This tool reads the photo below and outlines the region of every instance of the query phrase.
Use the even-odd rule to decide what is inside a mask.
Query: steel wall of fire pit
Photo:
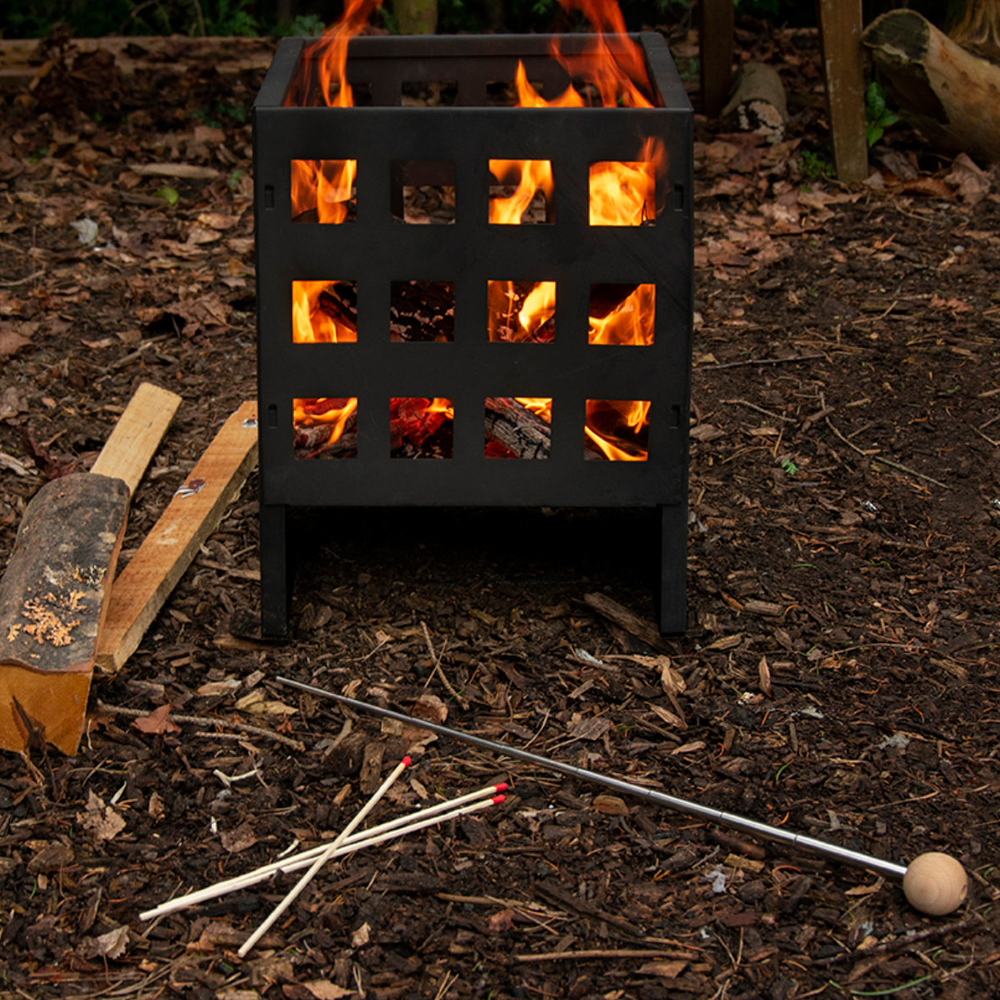
[[[569,84],[569,76],[549,54],[549,36],[361,37],[350,42],[347,78],[370,86],[369,107],[290,106],[287,101],[305,52],[302,38],[282,41],[254,106],[260,441],[262,629],[268,637],[287,634],[289,593],[285,524],[291,506],[380,505],[659,507],[662,511],[660,621],[663,632],[683,632],[686,626],[687,453],[692,303],[692,110],[663,39],[655,33],[637,35],[654,90],[652,108],[531,108],[486,106],[487,84],[513,80],[518,60],[554,94]],[[659,213],[651,226],[591,226],[588,213],[590,163],[635,160],[645,136],[661,139],[669,166],[657,182]],[[551,343],[495,343],[487,338],[487,281],[556,281],[556,335]],[[519,395],[552,399],[551,449],[543,461],[486,457],[483,434],[483,399]],[[490,158],[552,161],[554,223],[547,225],[489,224]],[[588,343],[589,288],[600,283],[655,284],[654,343],[642,346],[611,346]],[[292,220],[290,161],[347,160],[357,161],[355,218],[339,226]],[[291,332],[293,281],[350,280],[356,289],[356,343],[295,343]],[[648,458],[644,461],[588,461],[584,455],[582,426],[587,400],[648,400]],[[450,282],[455,290],[452,342],[389,342],[390,284],[401,281]],[[440,460],[392,458],[388,401],[412,396],[450,399],[454,408],[452,457]],[[302,459],[293,446],[293,399],[356,398],[356,455],[345,460]],[[394,217],[398,164],[453,163],[455,216],[449,225],[410,225]],[[404,82],[448,81],[458,85],[453,107],[400,106]],[[577,35],[561,37],[564,52],[582,44]]]

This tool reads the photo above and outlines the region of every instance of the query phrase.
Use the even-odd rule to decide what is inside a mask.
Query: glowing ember
[[[295,428],[295,445],[297,452],[313,457],[341,442],[347,430],[355,425],[358,401],[357,397],[347,398],[320,397],[316,398],[293,398],[293,424]],[[348,457],[354,453],[357,444],[352,444],[350,448],[337,453],[342,457]]]
[[[426,458],[452,458],[454,409],[452,400],[445,398],[392,398],[390,404],[391,457]]]
[[[352,317],[345,316],[340,297],[335,291],[341,283],[330,281],[294,281],[292,291],[293,343],[341,343],[357,341],[357,329]]]

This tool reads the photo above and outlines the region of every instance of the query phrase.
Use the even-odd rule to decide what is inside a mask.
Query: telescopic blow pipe
[[[547,758],[530,752],[355,699],[321,688],[279,676],[274,680],[309,693],[335,700],[363,712],[371,713],[457,739],[495,753],[515,758],[656,803],[667,808],[701,817],[706,820],[738,829],[746,833],[819,853],[843,863],[872,870],[886,876],[901,879],[906,875],[907,867],[805,835],[792,832],[725,811],[706,806],[587,769]]]

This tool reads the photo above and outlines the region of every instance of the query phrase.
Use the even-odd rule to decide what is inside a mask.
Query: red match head
[[[507,796],[500,794],[495,796],[490,800],[494,804],[498,804],[504,801]]]

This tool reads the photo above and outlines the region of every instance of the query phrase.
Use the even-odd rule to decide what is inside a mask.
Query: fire
[[[453,400],[446,398],[407,398],[390,399],[390,418],[391,446],[393,455],[418,458],[450,458],[452,454],[452,430],[454,418]]]
[[[655,310],[655,284],[641,284],[605,316],[599,317],[593,315],[589,316],[589,344],[631,346],[646,346],[653,343]]]
[[[494,341],[543,341],[552,339],[551,329],[546,329],[545,324],[554,317],[556,297],[556,283],[549,281],[537,282],[530,289],[519,309],[515,312],[518,294],[513,281],[489,281],[488,286],[488,306],[489,340]]]
[[[657,139],[648,138],[643,145],[638,162],[603,161],[591,164],[589,180],[590,225],[595,226],[638,226],[654,219],[656,212],[656,178],[665,173],[666,157],[662,143]]]
[[[538,416],[547,423],[551,424],[552,414],[552,397],[515,397],[516,401],[524,407]]]
[[[512,184],[517,186],[515,192],[508,197],[491,198],[489,205],[489,223],[520,225],[524,214],[539,191],[543,192],[547,203],[551,203],[554,187],[551,165],[549,160],[513,160],[491,159],[489,163],[489,171],[503,185]]]
[[[330,432],[311,441],[311,450],[315,451],[322,447],[340,440],[351,419],[356,415],[358,398],[321,398],[293,398],[293,425],[297,430],[314,427],[321,427]]]
[[[348,221],[357,170],[357,160],[291,160],[291,199],[293,219],[301,218],[307,213],[316,211],[316,221],[329,224],[339,224]]]
[[[614,461],[645,461],[648,456],[648,444],[647,440],[649,401],[641,400],[586,400],[587,418],[585,432],[604,458]]]
[[[329,300],[335,300],[330,291],[338,283],[331,281],[293,281],[292,294],[293,298],[292,315],[293,343],[341,343],[358,341],[356,327],[335,317],[330,309],[324,309],[324,292]]]

